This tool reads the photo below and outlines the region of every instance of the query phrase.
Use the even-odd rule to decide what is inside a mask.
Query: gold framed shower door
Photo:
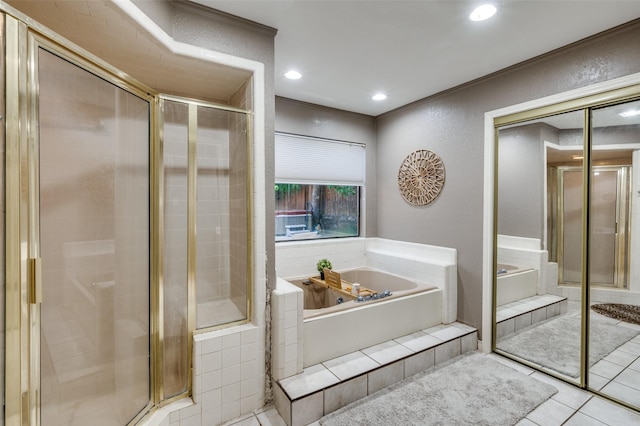
[[[252,181],[252,113],[247,110],[191,99],[161,95],[145,85],[130,78],[101,60],[8,7],[9,14],[4,15],[4,33],[6,45],[6,209],[5,226],[6,294],[5,425],[36,425],[42,423],[41,404],[42,395],[40,343],[42,303],[48,303],[40,288],[40,265],[49,266],[47,259],[41,260],[39,173],[40,152],[39,141],[40,122],[39,111],[38,51],[45,51],[148,103],[149,137],[148,143],[149,231],[149,318],[149,354],[146,358],[149,365],[148,400],[128,422],[134,424],[159,407],[177,399],[189,396],[191,392],[191,347],[193,334],[250,322],[252,317],[253,230]],[[160,129],[160,107],[166,98],[190,104],[239,114],[245,117],[246,191],[243,195],[246,202],[246,294],[244,319],[198,330],[195,324],[194,260],[190,262],[189,297],[189,324],[184,337],[189,345],[186,367],[188,382],[182,392],[168,395],[164,387],[163,354],[164,331],[163,324],[163,224],[162,133]],[[195,241],[189,243],[191,259],[195,259]],[[194,201],[189,201],[189,208],[193,215]]]
[[[605,268],[610,267],[611,271],[591,269],[592,280],[591,285],[624,289],[629,287],[629,265],[630,203],[630,166],[623,165],[621,166],[592,166],[592,179],[596,180],[601,173],[615,174],[615,209],[610,218],[615,222],[606,229],[592,226],[592,239],[598,234],[613,234],[611,251],[613,258]],[[557,184],[556,189],[557,209],[549,214],[557,224],[557,232],[554,236],[557,240],[557,256],[559,279],[559,283],[563,285],[580,285],[580,277],[576,280],[571,280],[565,276],[565,264],[569,255],[565,253],[565,241],[572,237],[571,232],[566,231],[567,226],[564,211],[567,201],[565,195],[565,187],[568,183],[565,177],[567,173],[581,173],[581,168],[563,166],[557,168]],[[603,193],[596,193],[597,189],[592,186],[592,199],[605,197]],[[593,274],[607,276],[611,279],[596,279]],[[582,184],[582,178],[578,184]]]

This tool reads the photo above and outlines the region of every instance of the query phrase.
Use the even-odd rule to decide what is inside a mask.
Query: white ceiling
[[[275,42],[276,95],[374,116],[475,79],[629,21],[640,17],[640,0],[552,0],[506,0],[493,2],[499,9],[495,17],[485,22],[472,22],[467,17],[481,1],[435,0],[338,1],[299,0],[192,0],[198,3],[278,29]],[[295,81],[286,80],[282,74],[291,67],[304,73],[303,79]],[[379,91],[387,93],[388,99],[381,102],[372,101],[370,96]]]
[[[275,90],[279,96],[375,116],[579,40],[599,32],[640,17],[640,0],[506,0],[494,2],[500,10],[490,21],[472,22],[467,17],[478,1],[438,0],[333,0],[193,0],[198,3],[278,29],[275,41]],[[246,73],[217,69],[212,63],[175,57],[109,0],[6,0],[13,6],[120,69],[159,91],[212,100],[226,101],[247,77]],[[296,68],[305,75],[300,81],[285,80],[283,73],[290,68]],[[371,101],[371,95],[382,90],[390,96],[383,102]],[[185,67],[192,71],[189,79],[175,79]],[[211,79],[217,73],[227,77]]]

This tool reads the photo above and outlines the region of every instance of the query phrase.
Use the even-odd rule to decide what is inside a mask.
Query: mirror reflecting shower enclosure
[[[564,212],[563,217],[572,218],[569,223],[561,223],[556,227],[552,227],[550,239],[555,240],[557,235],[581,235],[583,224],[581,187],[572,187],[563,193],[565,197],[550,203],[547,186],[555,187],[554,177],[547,169],[570,163],[575,176],[581,182],[584,161],[582,147],[584,129],[582,113],[578,111],[537,119],[499,128],[498,141],[497,271],[496,282],[497,301],[496,312],[497,329],[496,348],[541,368],[552,370],[569,381],[579,383],[582,346],[581,337],[581,294],[578,290],[569,301],[557,286],[557,263],[553,262],[547,249],[548,229],[546,222],[550,205]],[[581,239],[571,241],[575,246],[565,248],[570,260],[567,274],[580,279],[582,268]]]
[[[628,287],[629,269],[629,238],[630,189],[631,152],[626,153],[615,153],[617,165],[593,165],[591,176],[591,239],[592,249],[590,267],[591,284],[595,286],[624,289]],[[570,166],[562,166],[557,168],[559,191],[557,195],[562,201],[560,211],[554,212],[563,232],[557,236],[560,249],[559,268],[559,282],[568,285],[581,285],[581,271],[579,267],[580,255],[581,234],[577,231],[580,224],[573,213],[581,204],[581,197],[575,197],[583,192],[582,172]],[[593,160],[594,164],[607,164],[609,160]],[[596,156],[603,158],[608,154],[604,151],[598,151]]]
[[[611,93],[609,99],[601,105],[590,100],[536,110],[516,116],[496,119],[497,150],[496,213],[495,318],[495,350],[528,365],[636,408],[640,408],[640,271],[640,175],[640,102],[628,94],[640,95],[640,88],[626,90],[621,94]]]

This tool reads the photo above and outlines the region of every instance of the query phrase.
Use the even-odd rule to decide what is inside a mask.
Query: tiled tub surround
[[[557,274],[553,273],[553,265],[550,265],[548,259],[548,251],[540,249],[541,243],[539,239],[527,238],[504,235],[498,235],[498,239],[497,258],[498,264],[503,264],[514,265],[522,269],[531,269],[537,272],[535,292],[532,294],[543,294],[550,293],[557,294],[557,284],[558,286]]]
[[[552,294],[566,298],[570,301],[581,301],[583,292],[579,286],[565,285],[558,285],[558,264],[554,262],[548,262],[548,251],[539,249],[541,240],[502,235],[498,235],[498,263],[515,265],[521,268],[531,268],[539,271],[537,295]],[[640,281],[633,279],[635,273],[631,270],[630,289],[619,289],[591,287],[591,300],[600,303],[640,304]]]
[[[301,372],[303,368],[303,308],[303,291],[298,287],[278,277],[276,287],[272,294],[272,321],[271,325],[272,335],[272,378],[277,379],[285,378]]]
[[[447,325],[440,325],[391,340],[320,363],[305,368],[302,373],[274,382],[274,401],[279,414],[289,426],[307,425],[344,406],[413,375],[464,353],[477,349],[477,330],[461,323],[454,323]]]
[[[356,307],[305,320],[303,324],[303,367],[308,366],[391,339],[423,329],[441,324],[442,289],[434,289],[422,292],[384,300],[358,303]]]
[[[498,306],[517,301],[537,294],[537,289],[538,271],[533,269],[523,269],[516,267],[511,267],[515,269],[508,269],[509,265],[504,265],[498,264],[498,271],[505,266],[507,267],[507,273],[497,274],[497,287],[496,302]]]
[[[193,387],[192,398],[182,398],[157,410],[142,423],[146,426],[201,425],[219,425],[237,418],[244,414],[251,413],[264,405],[264,339],[262,329],[253,325],[248,324],[195,335],[193,337]]]
[[[503,275],[498,275],[496,285],[497,289],[496,300],[498,306],[496,311],[497,333],[497,338],[501,338],[518,331],[526,327],[567,312],[567,298],[561,294],[561,289],[558,285],[558,270],[557,263],[548,262],[548,251],[540,250],[541,244],[539,239],[502,235],[498,235],[498,248],[497,252],[498,268],[502,265],[513,265],[519,270]]]
[[[276,244],[276,272],[279,277],[297,279],[317,275],[316,262],[322,258],[328,258],[336,271],[368,267],[432,285],[443,290],[442,323],[451,323],[457,319],[457,250],[450,248],[376,238],[342,238],[322,240],[294,242],[280,242]]]
[[[348,291],[350,287],[346,289],[346,294],[320,286],[307,279],[291,280],[286,281],[302,289],[304,293],[304,316],[305,320],[328,314],[374,304],[417,293],[437,289],[428,283],[412,280],[367,267],[363,267],[344,271],[340,271],[341,280],[351,283],[359,283],[368,290],[375,292],[382,297],[362,301],[358,301],[357,296]],[[342,298],[343,302],[338,305],[337,298]],[[437,315],[439,320],[441,310],[440,308]],[[385,292],[390,292],[387,296]]]
[[[350,310],[333,313],[303,321],[303,293],[301,289],[282,279],[278,280],[277,287],[272,296],[272,377],[277,380],[302,372],[302,368],[432,326],[455,321],[455,300],[457,283],[456,262],[456,251],[452,249],[386,240],[357,238],[353,239],[284,243],[276,244],[276,262],[278,275],[297,274],[296,279],[306,278],[314,274],[316,261],[325,256],[332,261],[335,270],[353,269],[358,267],[367,266],[426,283],[438,288],[400,298],[365,303]]]

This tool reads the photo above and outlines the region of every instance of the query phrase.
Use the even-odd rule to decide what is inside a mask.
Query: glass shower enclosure
[[[193,335],[251,321],[252,256],[251,113],[253,90],[251,76],[233,88],[237,91],[226,102],[249,109],[161,94],[31,22],[27,24],[12,16],[3,16],[3,94],[6,117],[6,138],[0,148],[5,157],[2,187],[6,201],[3,233],[5,268],[0,269],[1,284],[6,287],[2,329],[5,333],[4,418],[9,424],[78,425],[114,425],[136,424],[156,407],[191,395]]]

